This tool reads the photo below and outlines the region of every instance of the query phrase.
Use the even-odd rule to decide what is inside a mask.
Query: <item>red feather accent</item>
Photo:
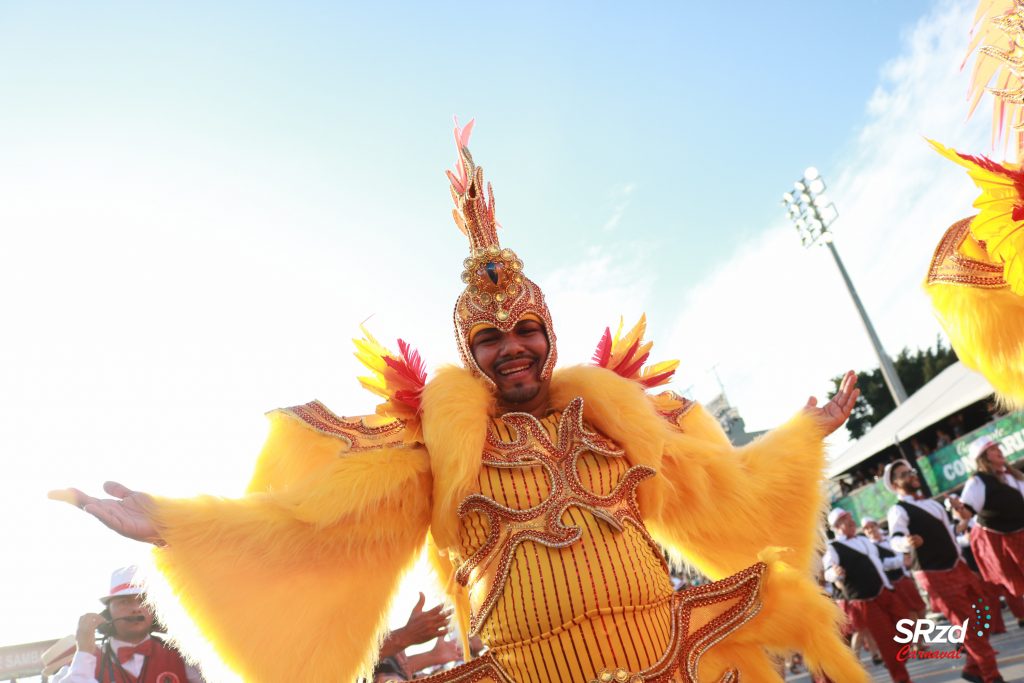
[[[955,153],[963,159],[969,161],[990,172],[1002,175],[1013,180],[1016,184],[1024,182],[1024,171],[1016,170],[1007,167],[987,157],[970,155],[957,152]]]
[[[418,352],[401,339],[397,339],[401,358],[400,359],[382,355],[382,361],[391,369],[406,383],[413,387],[395,390],[394,400],[402,403],[419,413],[421,393],[426,382],[426,371],[425,366]]]
[[[629,348],[613,369],[619,374],[626,377],[630,376],[622,370],[627,363],[630,363],[640,344],[640,340],[638,338]]]
[[[609,369],[622,377],[636,381],[646,388],[652,388],[670,381],[678,364],[677,360],[658,364],[649,369],[657,372],[643,377],[644,364],[648,361],[652,345],[644,342],[642,338],[646,328],[646,316],[641,316],[640,321],[629,331],[622,336],[622,322],[613,338],[610,328],[606,328],[592,359],[594,365]]]
[[[596,349],[592,359],[592,363],[597,366],[607,368],[610,358],[612,346],[612,336],[609,328],[607,327]]]
[[[670,371],[640,379],[639,381],[645,388],[653,388],[668,381],[674,374],[675,370]]]
[[[632,378],[638,372],[649,357],[649,353],[645,353],[624,369],[621,364],[616,368],[616,372],[622,376],[628,378]],[[630,353],[634,352],[639,343],[637,342],[630,351]]]

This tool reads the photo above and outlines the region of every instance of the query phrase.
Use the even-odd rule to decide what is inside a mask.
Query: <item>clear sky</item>
[[[452,223],[444,169],[454,163],[451,116],[478,120],[471,148],[495,189],[503,241],[524,259],[527,273],[548,291],[564,363],[585,361],[606,325],[647,312],[656,356],[683,359],[676,388],[707,400],[712,366],[752,429],[778,424],[843,370],[875,365],[870,347],[825,251],[803,251],[778,202],[808,164],[822,169],[840,211],[835,239],[889,350],[932,344],[939,331],[918,288],[932,249],[945,226],[967,213],[974,194],[965,176],[927,150],[924,135],[977,152],[988,152],[986,113],[964,123],[966,80],[959,70],[973,8],[969,1],[902,2],[430,4],[422,3],[0,3],[0,280],[6,324],[0,343],[0,502],[5,562],[0,570],[0,645],[67,635],[105,587],[110,569],[137,556],[135,545],[108,537],[89,518],[44,500],[45,489],[73,484],[97,491],[104,478],[168,495],[238,494],[265,433],[263,411],[319,398],[341,414],[372,412],[375,399],[357,387],[350,342],[362,320],[389,346],[398,335],[420,348],[430,367],[457,360],[449,322],[466,244]]]

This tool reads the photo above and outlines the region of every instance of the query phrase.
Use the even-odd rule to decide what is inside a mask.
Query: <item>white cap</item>
[[[974,440],[970,445],[969,454],[971,459],[975,459],[986,451],[990,446],[999,444],[991,436],[987,435]]]
[[[861,519],[861,529],[870,523],[878,524],[877,520],[872,517],[866,516]]]
[[[892,473],[895,467],[902,464],[911,469],[913,469],[912,465],[905,459],[898,459],[886,465],[883,474],[883,483],[886,489],[893,493],[897,493],[891,479]]]
[[[835,526],[839,519],[845,515],[848,516],[851,514],[848,511],[842,508],[833,508],[829,513],[827,519],[830,527],[835,527]]]
[[[135,566],[127,566],[115,570],[111,575],[110,590],[108,595],[100,598],[100,600],[104,605],[108,604],[111,599],[115,597],[131,595],[141,595],[143,591],[141,587],[133,583],[137,569]]]

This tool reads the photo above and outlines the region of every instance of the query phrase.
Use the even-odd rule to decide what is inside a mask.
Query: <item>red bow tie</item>
[[[123,664],[127,662],[136,654],[140,654],[144,656],[148,656],[152,653],[153,643],[151,639],[148,639],[134,646],[126,646],[117,648],[117,654],[119,662]]]

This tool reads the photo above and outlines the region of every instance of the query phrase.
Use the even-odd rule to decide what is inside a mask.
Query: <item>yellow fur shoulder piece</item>
[[[453,546],[457,542],[458,524],[456,509],[475,484],[479,473],[489,420],[494,414],[495,401],[492,393],[485,383],[467,370],[453,366],[439,368],[434,378],[427,383],[422,393],[421,419],[424,441],[430,456],[431,469],[434,474],[432,533],[435,541],[441,549]]]
[[[937,283],[924,285],[936,313],[959,359],[967,366],[981,373],[994,387],[1000,400],[1009,407],[1016,409],[1024,408],[1024,298],[1013,294],[1008,288],[984,289]]]
[[[273,415],[271,431],[248,495],[236,500],[207,496],[182,500],[154,498],[149,512],[168,545],[154,549],[154,563],[162,579],[151,583],[150,592],[164,620],[191,653],[215,648],[218,659],[200,658],[215,680],[225,680],[212,670],[218,661],[247,681],[350,681],[371,668],[387,623],[387,607],[403,573],[412,565],[425,539],[430,519],[431,478],[427,453],[422,447],[350,451],[343,440],[318,432],[288,414]],[[304,629],[281,629],[282,614],[296,615]]]
[[[340,454],[413,448],[420,445],[412,438],[402,422],[376,415],[352,417],[339,417],[317,400],[306,404],[274,410],[267,414],[270,424],[270,438],[258,459],[247,492],[256,492],[290,485],[315,470],[336,460]]]

